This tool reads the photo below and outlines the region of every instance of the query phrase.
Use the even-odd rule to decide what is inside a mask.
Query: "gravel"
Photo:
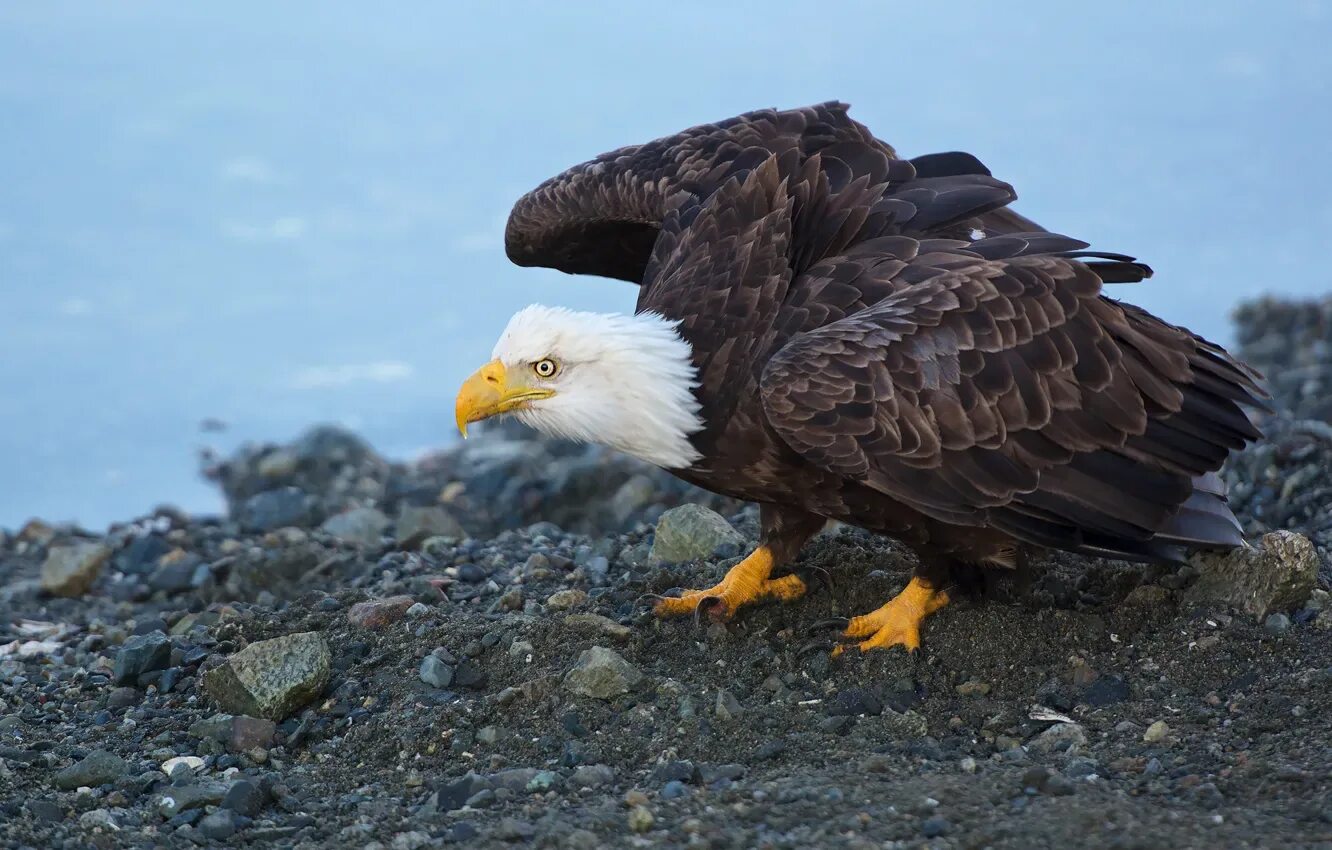
[[[1301,382],[1277,381],[1283,411],[1264,424],[1273,439],[1238,456],[1224,473],[1254,549],[1170,569],[1057,555],[1040,558],[1028,585],[1000,582],[977,597],[965,595],[927,621],[921,651],[832,655],[827,621],[878,606],[903,584],[913,563],[896,545],[847,527],[819,535],[795,565],[811,589],[798,603],[752,605],[731,622],[658,621],[649,611],[655,594],[712,580],[756,543],[757,512],[606,452],[542,440],[511,426],[478,428],[478,437],[410,465],[388,462],[347,431],[319,427],[288,445],[248,446],[205,469],[229,500],[225,517],[190,517],[167,507],[101,532],[39,521],[0,534],[0,847],[270,846],[355,848],[685,846],[737,848],[1315,846],[1331,843],[1332,577],[1332,426],[1317,417],[1331,389],[1326,327],[1306,318],[1326,307],[1249,306],[1240,335],[1264,368],[1305,368]],[[43,583],[43,566],[74,551],[96,555],[87,586],[71,597]],[[1289,332],[1297,351],[1272,339]]]

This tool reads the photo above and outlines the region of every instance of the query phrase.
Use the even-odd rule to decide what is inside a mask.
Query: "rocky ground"
[[[654,593],[710,583],[755,541],[755,510],[708,495],[625,459],[500,428],[416,464],[390,464],[350,433],[318,428],[290,445],[254,447],[206,466],[231,503],[228,517],[188,517],[170,508],[101,533],[37,522],[0,534],[0,845],[32,848],[186,846],[235,842],[290,847],[793,847],[1332,847],[1332,574],[1332,430],[1328,306],[1255,303],[1241,313],[1242,344],[1260,368],[1275,368],[1280,415],[1269,424],[1270,440],[1237,458],[1226,474],[1255,549],[1172,569],[1063,557],[1046,558],[1029,586],[998,585],[986,599],[964,599],[929,620],[920,653],[832,654],[827,620],[878,606],[906,582],[911,559],[892,544],[851,529],[830,529],[808,547],[797,567],[813,588],[799,603],[749,608],[728,625],[656,620],[647,612]]]

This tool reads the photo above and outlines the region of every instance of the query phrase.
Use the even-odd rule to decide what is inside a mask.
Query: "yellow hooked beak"
[[[476,372],[463,383],[457,396],[455,406],[456,423],[461,434],[466,439],[468,424],[525,407],[531,401],[548,398],[554,395],[555,391],[533,385],[525,372],[510,373],[500,360],[493,360]]]

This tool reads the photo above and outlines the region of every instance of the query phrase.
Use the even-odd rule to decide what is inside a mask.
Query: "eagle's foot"
[[[707,589],[686,591],[679,597],[661,599],[654,608],[658,616],[688,614],[705,611],[716,619],[727,619],[741,606],[769,596],[788,602],[801,597],[805,591],[805,584],[798,576],[789,575],[774,579],[768,578],[774,566],[773,553],[765,546],[759,546],[756,550],[730,570],[717,585]]]
[[[950,599],[946,592],[935,590],[930,584],[917,577],[912,579],[901,593],[874,612],[852,618],[841,637],[851,640],[869,637],[859,642],[859,648],[863,651],[900,645],[913,652],[920,647],[919,628],[925,617],[946,605]],[[840,644],[834,651],[834,655],[839,655],[845,646]]]

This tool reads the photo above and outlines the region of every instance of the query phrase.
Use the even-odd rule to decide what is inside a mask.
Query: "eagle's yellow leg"
[[[945,591],[938,591],[918,576],[911,580],[903,591],[886,604],[871,613],[852,618],[843,634],[843,638],[854,639],[869,637],[858,644],[862,651],[899,645],[912,652],[920,647],[919,628],[925,617],[945,606],[950,599]],[[838,646],[833,655],[839,654],[844,647]]]
[[[707,589],[686,591],[680,597],[662,599],[655,606],[656,613],[661,616],[693,613],[705,601],[714,600],[721,610],[714,612],[723,617],[729,617],[742,605],[767,597],[773,597],[785,601],[797,599],[805,593],[805,584],[798,576],[789,575],[774,579],[768,579],[776,563],[772,551],[766,546],[759,546],[756,550],[730,570],[717,585]]]

